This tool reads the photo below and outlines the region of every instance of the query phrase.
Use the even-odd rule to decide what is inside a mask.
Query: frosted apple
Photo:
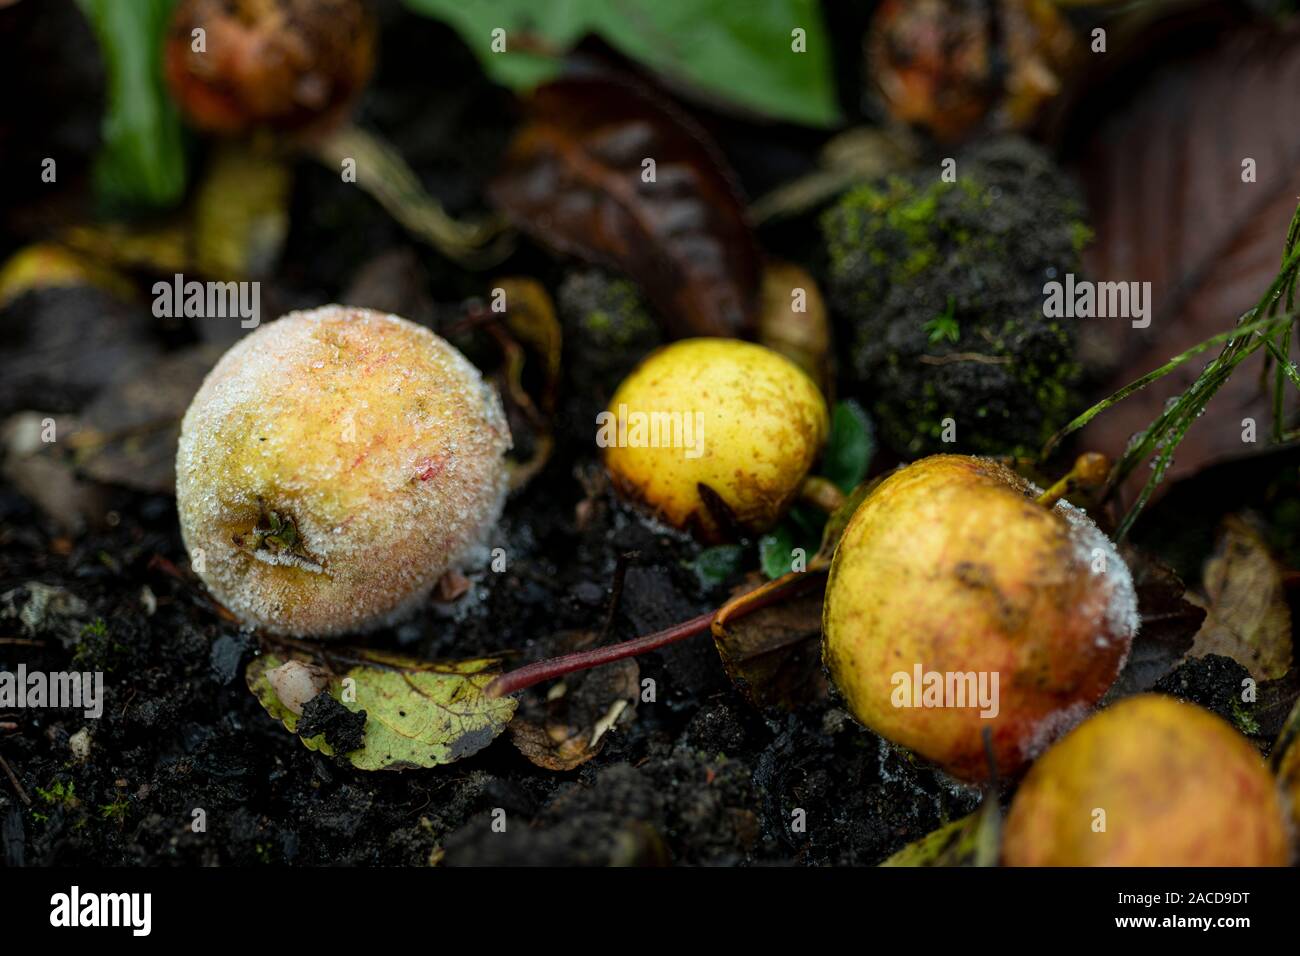
[[[194,568],[213,595],[243,621],[277,633],[320,637],[371,628],[398,618],[425,599],[440,576],[470,554],[498,518],[506,489],[505,455],[511,442],[498,396],[466,358],[429,330],[396,316],[334,305],[282,317],[237,342],[209,373],[184,417],[177,458],[177,503],[183,537]]]
[[[1049,508],[1035,500],[1039,490],[994,460],[939,454],[920,460],[885,479],[858,508],[839,541],[830,572],[823,616],[823,659],[852,713],[874,731],[933,760],[959,778],[981,781],[990,771],[983,738],[986,731],[999,775],[1015,775],[1056,737],[1083,718],[1118,675],[1138,626],[1135,593],[1129,571],[1109,540],[1082,511],[1063,501]]]

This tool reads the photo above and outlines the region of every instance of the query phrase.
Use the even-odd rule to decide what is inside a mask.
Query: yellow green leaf
[[[435,767],[469,756],[487,746],[508,724],[518,702],[513,698],[489,699],[481,693],[499,671],[499,660],[491,658],[441,662],[422,661],[384,652],[348,649],[354,665],[331,680],[327,692],[350,711],[366,711],[364,746],[343,756],[359,770],[392,770]],[[245,675],[248,686],[268,713],[294,733],[300,717],[281,702],[266,675],[285,660],[269,652],[250,662]],[[332,756],[333,750],[322,735],[302,740],[308,748]]]

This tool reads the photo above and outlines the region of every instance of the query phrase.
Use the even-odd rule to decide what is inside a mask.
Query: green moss
[[[53,781],[48,788],[35,787],[35,791],[38,797],[47,804],[53,806],[62,806],[66,808],[74,808],[79,805],[75,793],[75,786],[73,782]]]
[[[127,654],[127,648],[113,637],[111,631],[103,618],[98,618],[86,625],[81,630],[78,643],[72,657],[73,662],[77,669],[95,671],[114,672]]]
[[[124,822],[129,805],[129,801],[125,797],[121,797],[113,802],[108,804],[103,805],[99,808],[101,817],[106,820],[118,822],[120,824]]]
[[[851,347],[850,383],[856,396],[870,401],[886,441],[903,454],[916,455],[942,450],[1008,454],[1032,453],[1071,413],[1078,369],[1074,357],[1074,329],[1043,317],[1041,287],[1048,276],[1078,270],[1078,252],[1091,233],[1080,217],[1082,207],[1066,178],[1039,150],[1020,139],[1006,139],[980,145],[959,161],[956,183],[939,182],[930,170],[853,188],[821,220],[828,261],[828,291],[834,315]],[[956,443],[942,443],[943,418],[956,420]]]
[[[659,323],[634,282],[598,269],[571,271],[560,285],[556,294],[557,313],[563,328],[565,347],[565,371],[570,387],[565,391],[582,397],[570,411],[575,419],[585,421],[603,409],[619,383],[644,356],[665,341]]]
[[[1240,697],[1235,695],[1229,698],[1232,711],[1232,721],[1241,732],[1247,735],[1257,735],[1261,732],[1258,722],[1245,704],[1241,701]]]
[[[1094,230],[1085,223],[1081,221],[1072,224],[1071,241],[1076,253],[1081,253],[1092,241],[1095,236]]]

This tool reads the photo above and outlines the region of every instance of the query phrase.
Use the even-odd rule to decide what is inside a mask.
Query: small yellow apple
[[[1014,799],[1004,829],[1003,858],[1011,866],[1284,866],[1290,854],[1283,810],[1272,776],[1251,744],[1220,718],[1195,706],[1158,694],[1128,698],[1094,715],[1049,750],[1028,772]]]
[[[992,459],[937,454],[907,466],[884,480],[856,510],[838,544],[830,572],[823,616],[823,659],[852,713],[872,730],[931,759],[959,778],[982,781],[989,773],[985,731],[999,775],[1014,776],[1053,739],[1082,718],[1116,678],[1138,624],[1135,593],[1129,571],[1111,543],[1082,511],[1063,501],[1049,509],[1035,500],[1039,490]]]
[[[708,543],[765,531],[775,524],[794,499],[822,447],[828,431],[828,411],[817,385],[791,360],[760,345],[732,339],[699,338],[676,342],[651,353],[620,385],[598,422],[598,440],[610,478],[623,495],[647,507],[670,526],[689,530]]]
[[[440,576],[478,544],[499,515],[506,487],[505,453],[510,447],[509,431],[497,395],[463,355],[427,329],[399,317],[357,308],[329,306],[288,315],[239,340],[209,373],[184,417],[177,458],[177,502],[183,537],[194,568],[213,595],[242,620],[276,633],[322,637],[374,627],[400,616],[426,597]]]

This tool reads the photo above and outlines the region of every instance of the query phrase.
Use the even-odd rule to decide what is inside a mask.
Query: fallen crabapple
[[[1277,762],[1277,775],[1279,784],[1291,816],[1293,835],[1300,839],[1300,738],[1281,739],[1276,747],[1274,758]],[[1291,718],[1294,722],[1296,713],[1300,711],[1300,704],[1298,702]]]
[[[792,361],[763,346],[734,339],[700,338],[675,342],[648,355],[617,388],[607,411],[598,416],[598,439],[612,483],[624,496],[650,509],[661,519],[710,543],[769,529],[795,499],[826,438],[829,420],[826,404],[816,384]]]
[[[1092,716],[1044,754],[1027,773],[1013,801],[1004,827],[1003,862],[1016,866],[1282,866],[1288,862],[1288,840],[1283,810],[1273,779],[1251,744],[1220,718],[1196,706],[1153,693],[1125,699]]]
[[[1138,626],[1135,593],[1129,571],[1109,540],[1082,511],[1062,500],[1050,507],[1036,499],[1040,490],[992,459],[938,454],[921,460],[887,477],[856,510],[838,544],[831,567],[823,613],[823,659],[854,716],[872,730],[931,759],[959,778],[974,781],[989,776],[984,730],[998,774],[1015,775],[1052,739],[1082,718],[1116,678]]]
[[[212,594],[241,620],[276,633],[319,637],[366,629],[397,618],[427,596],[438,579],[477,546],[499,515],[508,481],[504,459],[511,438],[498,397],[467,359],[432,332],[405,319],[364,309],[333,305],[283,316],[242,339],[225,354],[204,381],[184,417],[177,458],[177,502],[183,538],[196,570]]]
[[[181,0],[173,13],[164,49],[164,73],[172,96],[192,125],[214,133],[239,134],[265,127],[291,133],[326,128],[343,115],[371,75],[375,56],[375,29],[363,0]]]

